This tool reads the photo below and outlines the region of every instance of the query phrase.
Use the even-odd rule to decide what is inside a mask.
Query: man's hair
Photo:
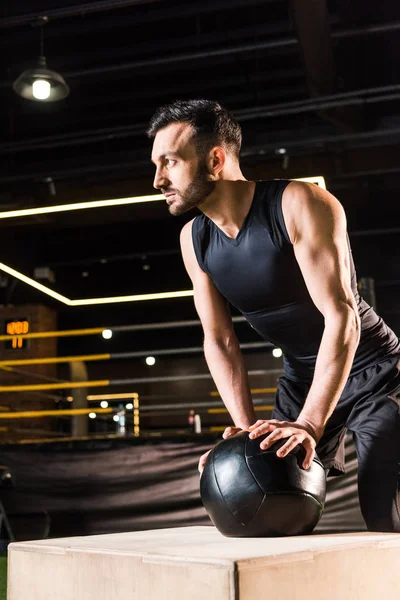
[[[195,99],[191,100],[178,100],[168,105],[162,106],[157,110],[151,119],[147,131],[148,137],[154,138],[158,131],[175,122],[186,122],[192,126],[194,133],[193,137],[196,145],[198,154],[203,155],[215,146],[220,145],[239,157],[242,138],[241,127],[230,113],[217,102],[203,99]]]

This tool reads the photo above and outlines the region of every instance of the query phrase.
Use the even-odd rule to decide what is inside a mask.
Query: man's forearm
[[[234,333],[228,339],[220,342],[212,338],[206,336],[204,342],[204,351],[206,360],[211,374],[223,401],[231,416],[236,427],[246,429],[256,421],[253,403],[251,397],[247,371],[244,362],[236,336]]]
[[[311,426],[318,438],[321,436],[328,420],[336,406],[349,376],[354,357],[359,341],[359,323],[358,316],[352,309],[333,319],[326,319],[325,328],[317,358],[313,381],[303,409],[298,418],[298,422],[303,422]]]

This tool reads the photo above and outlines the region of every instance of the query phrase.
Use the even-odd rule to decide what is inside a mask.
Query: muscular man
[[[309,468],[316,450],[328,473],[335,475],[344,472],[343,438],[347,428],[353,434],[359,465],[358,484],[361,509],[369,531],[400,531],[400,340],[358,293],[356,277],[346,230],[346,217],[341,204],[333,195],[313,184],[285,180],[247,181],[241,171],[239,157],[241,142],[241,128],[227,110],[215,102],[204,100],[175,102],[158,110],[150,121],[148,136],[154,138],[152,156],[156,169],[154,186],[164,193],[171,215],[179,215],[195,207],[202,212],[182,228],[181,246],[184,263],[193,284],[195,305],[203,326],[205,357],[215,383],[235,425],[224,432],[225,438],[241,430],[250,430],[253,438],[269,433],[260,446],[265,449],[281,438],[288,440],[277,455],[284,456],[300,443],[306,448],[303,468]],[[247,374],[230,316],[229,303],[236,307],[263,338],[282,348],[284,356],[284,374],[279,380],[272,420],[256,420]],[[206,460],[206,453],[199,461],[200,473]]]

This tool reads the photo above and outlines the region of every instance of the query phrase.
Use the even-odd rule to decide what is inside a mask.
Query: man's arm
[[[308,452],[303,466],[310,466],[316,444],[310,439],[310,433],[316,442],[321,438],[326,424],[338,401],[348,378],[359,341],[360,328],[358,312],[351,286],[350,259],[347,242],[345,213],[339,201],[328,192],[312,184],[291,182],[284,191],[282,202],[283,215],[289,236],[293,244],[294,252],[312,300],[324,317],[324,330],[317,358],[313,381],[303,408],[295,423],[270,421],[257,423],[251,428],[256,437],[267,432],[272,432],[260,447],[267,448],[280,438],[289,438],[284,447],[278,452],[278,456],[284,456],[299,443],[303,444]],[[302,427],[308,434],[301,432]]]
[[[246,429],[255,422],[255,415],[251,397],[247,372],[237,338],[234,331],[228,303],[216,288],[211,279],[199,266],[193,247],[192,236],[192,221],[183,226],[180,236],[182,255],[185,266],[193,285],[195,306],[203,328],[205,357],[210,371],[217,388],[236,426],[242,429]]]
[[[324,331],[318,353],[313,381],[303,409],[297,421],[307,423],[320,437],[339,399],[348,378],[359,341],[360,326],[358,312],[351,286],[350,260],[347,241],[345,213],[339,201],[328,192],[312,184],[293,182],[288,186],[282,205],[285,222],[294,248],[294,252],[313,302],[324,317]]]

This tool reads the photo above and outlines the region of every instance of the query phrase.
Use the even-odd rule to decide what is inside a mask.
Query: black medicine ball
[[[311,533],[321,518],[324,506],[326,490],[326,476],[321,462],[316,456],[310,468],[306,470],[301,466],[305,456],[305,449],[299,445],[284,458],[276,457],[276,451],[288,440],[280,440],[267,450],[261,450],[260,444],[266,435],[250,440],[248,432],[241,432],[216,444],[208,456],[200,481],[200,492],[202,501],[213,524],[223,535],[233,537],[262,537],[300,535]]]

